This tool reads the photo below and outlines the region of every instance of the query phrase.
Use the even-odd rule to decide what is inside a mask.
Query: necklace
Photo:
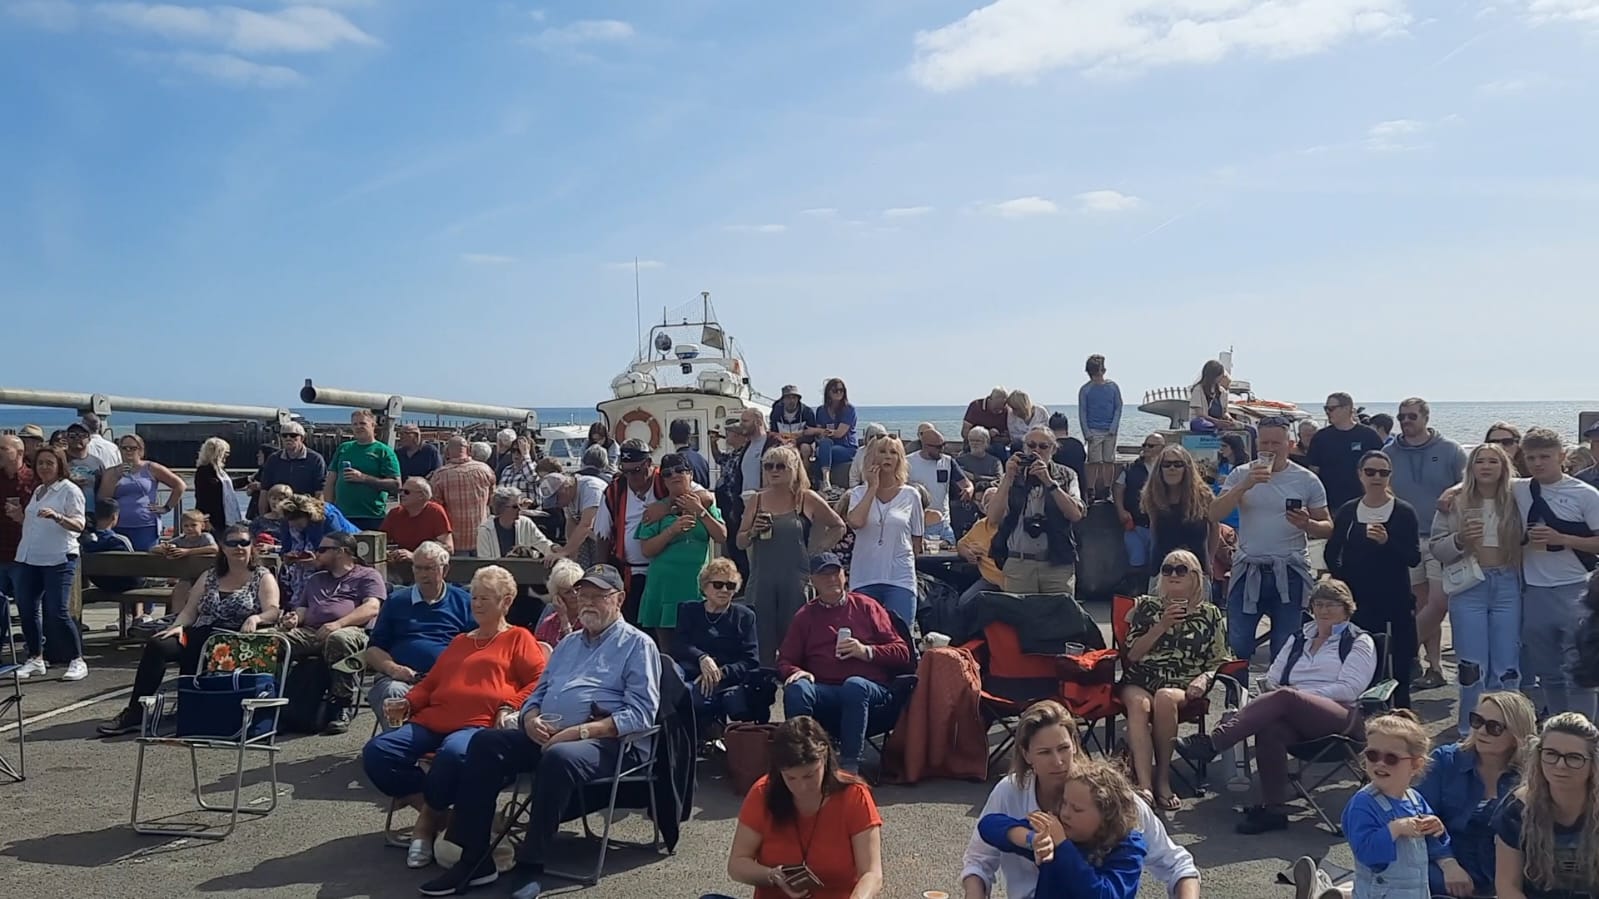
[[[720,611],[715,613],[711,612],[709,605],[707,603],[705,612],[707,623],[713,626],[722,620],[727,614],[731,607],[731,604]]]
[[[485,640],[481,640],[476,629],[468,635],[478,649],[484,649],[493,642],[495,638],[508,629],[502,626]]]

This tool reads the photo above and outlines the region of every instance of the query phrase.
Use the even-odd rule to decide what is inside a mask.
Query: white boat
[[[744,408],[757,408],[765,417],[774,402],[752,389],[746,363],[734,340],[717,321],[707,292],[701,293],[697,312],[674,320],[668,314],[648,331],[638,353],[626,371],[611,381],[612,398],[596,405],[615,440],[642,439],[652,448],[657,459],[673,449],[668,438],[670,425],[675,419],[689,422],[693,445],[712,460],[711,431],[722,432],[735,425]]]
[[[1233,378],[1229,388],[1229,412],[1242,421],[1254,423],[1268,417],[1285,417],[1294,422],[1313,418],[1312,414],[1301,409],[1294,403],[1259,398],[1253,392],[1249,381]],[[1191,386],[1174,386],[1154,389],[1145,393],[1139,411],[1168,419],[1172,430],[1186,430],[1189,423]],[[1232,351],[1228,350],[1219,354],[1218,359],[1230,375],[1232,370]]]
[[[564,472],[575,473],[581,466],[581,456],[588,443],[589,426],[577,425],[559,425],[557,426],[542,426],[539,431],[539,438],[544,456],[559,461]]]

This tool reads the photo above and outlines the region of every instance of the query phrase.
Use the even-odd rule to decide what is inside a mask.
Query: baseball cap
[[[89,430],[86,425],[79,421],[75,421],[64,430],[68,433],[77,432],[88,434]]]
[[[811,556],[809,563],[809,570],[811,574],[816,574],[830,568],[843,568],[843,564],[839,556],[832,552],[824,552]]]
[[[583,577],[579,579],[578,584],[586,583],[613,591],[619,592],[626,589],[622,576],[614,566],[602,564],[592,566],[585,571]]]
[[[632,463],[647,461],[652,458],[652,454],[646,445],[632,445],[634,441],[628,441],[621,446],[619,454],[619,462]]]
[[[44,441],[46,437],[42,428],[36,424],[28,424],[21,428],[18,434],[19,438],[27,439],[29,438]]]
[[[781,394],[782,397],[793,396],[799,399],[802,395],[796,385],[789,384],[782,387]]]

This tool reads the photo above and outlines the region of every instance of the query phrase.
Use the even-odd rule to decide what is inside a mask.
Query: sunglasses
[[[223,545],[230,548],[246,548],[251,546],[251,541],[247,539],[228,539],[223,541]]]
[[[402,488],[398,491],[400,495],[411,495],[414,491],[408,488]]]
[[[1487,442],[1499,445],[1502,447],[1514,447],[1518,445],[1519,439],[1512,437],[1501,437],[1503,438],[1491,439]]]
[[[786,471],[788,467],[786,463],[782,462],[763,462],[762,467],[764,471]]]
[[[1187,467],[1187,463],[1181,460],[1163,460],[1160,466],[1164,469],[1182,469]]]
[[[1474,712],[1468,716],[1468,722],[1471,729],[1484,731],[1491,737],[1497,737],[1503,735],[1507,726],[1501,721],[1486,719]]]
[[[1051,451],[1056,448],[1054,444],[1050,443],[1027,442],[1024,446],[1028,449],[1042,451]]]
[[[924,449],[936,451],[941,451],[944,447],[944,443],[929,443],[925,442],[920,445]]]
[[[1330,414],[1340,409],[1347,408],[1345,405],[1328,405],[1324,407],[1324,412]]]
[[[1361,470],[1366,477],[1381,478],[1386,478],[1390,477],[1392,473],[1391,469],[1382,469],[1366,467]]]
[[[1163,576],[1176,577],[1185,577],[1191,573],[1192,569],[1185,564],[1176,564],[1174,565],[1162,565],[1160,571]]]
[[[133,452],[139,450],[140,446],[133,444],[123,444],[118,447],[119,449],[125,452]]]
[[[320,555],[320,554],[339,550],[342,547],[336,546],[318,546],[315,550],[316,554]]]
[[[719,590],[733,590],[737,588],[738,584],[734,581],[716,580],[712,580],[707,582],[711,588]]]
[[[1555,767],[1563,766],[1572,770],[1579,770],[1587,766],[1590,757],[1583,753],[1561,753],[1555,749],[1546,748],[1540,750],[1540,760],[1545,764]]]
[[[686,467],[674,467],[667,469],[662,469],[661,474],[662,478],[670,478],[678,475],[691,474],[690,470]]]
[[[841,386],[836,386],[829,389],[828,393],[845,393],[845,388]]]
[[[633,476],[648,473],[648,466],[622,466],[619,471],[627,476]]]
[[[1165,445],[1164,444],[1146,443],[1142,445],[1142,449],[1147,450],[1151,450],[1161,448]]]
[[[282,434],[281,438],[285,440],[296,440],[303,439],[304,435],[290,433],[288,434]],[[405,431],[401,433],[404,435]]]
[[[1403,761],[1414,760],[1416,756],[1402,756],[1392,753],[1368,749],[1363,753],[1367,762],[1374,765],[1379,764],[1392,768],[1398,766]]]
[[[1412,421],[1419,420],[1421,414],[1417,413],[1411,413],[1399,412],[1396,417],[1398,421]]]

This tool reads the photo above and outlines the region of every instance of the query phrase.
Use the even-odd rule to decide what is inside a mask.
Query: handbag
[[[175,718],[176,736],[182,738],[228,740],[252,739],[269,732],[272,726],[274,709],[257,709],[248,725],[248,733],[241,733],[243,721],[241,703],[244,699],[273,698],[276,694],[276,678],[272,674],[235,671],[230,674],[224,673],[184,676],[178,680],[178,705]]]
[[[1483,571],[1474,557],[1467,555],[1442,567],[1442,585],[1446,595],[1453,596],[1483,582],[1485,578]]]
[[[763,776],[769,774],[771,763],[771,744],[778,725],[767,723],[741,723],[729,723],[724,729],[721,738],[725,748],[729,785],[737,795],[743,795]]]

